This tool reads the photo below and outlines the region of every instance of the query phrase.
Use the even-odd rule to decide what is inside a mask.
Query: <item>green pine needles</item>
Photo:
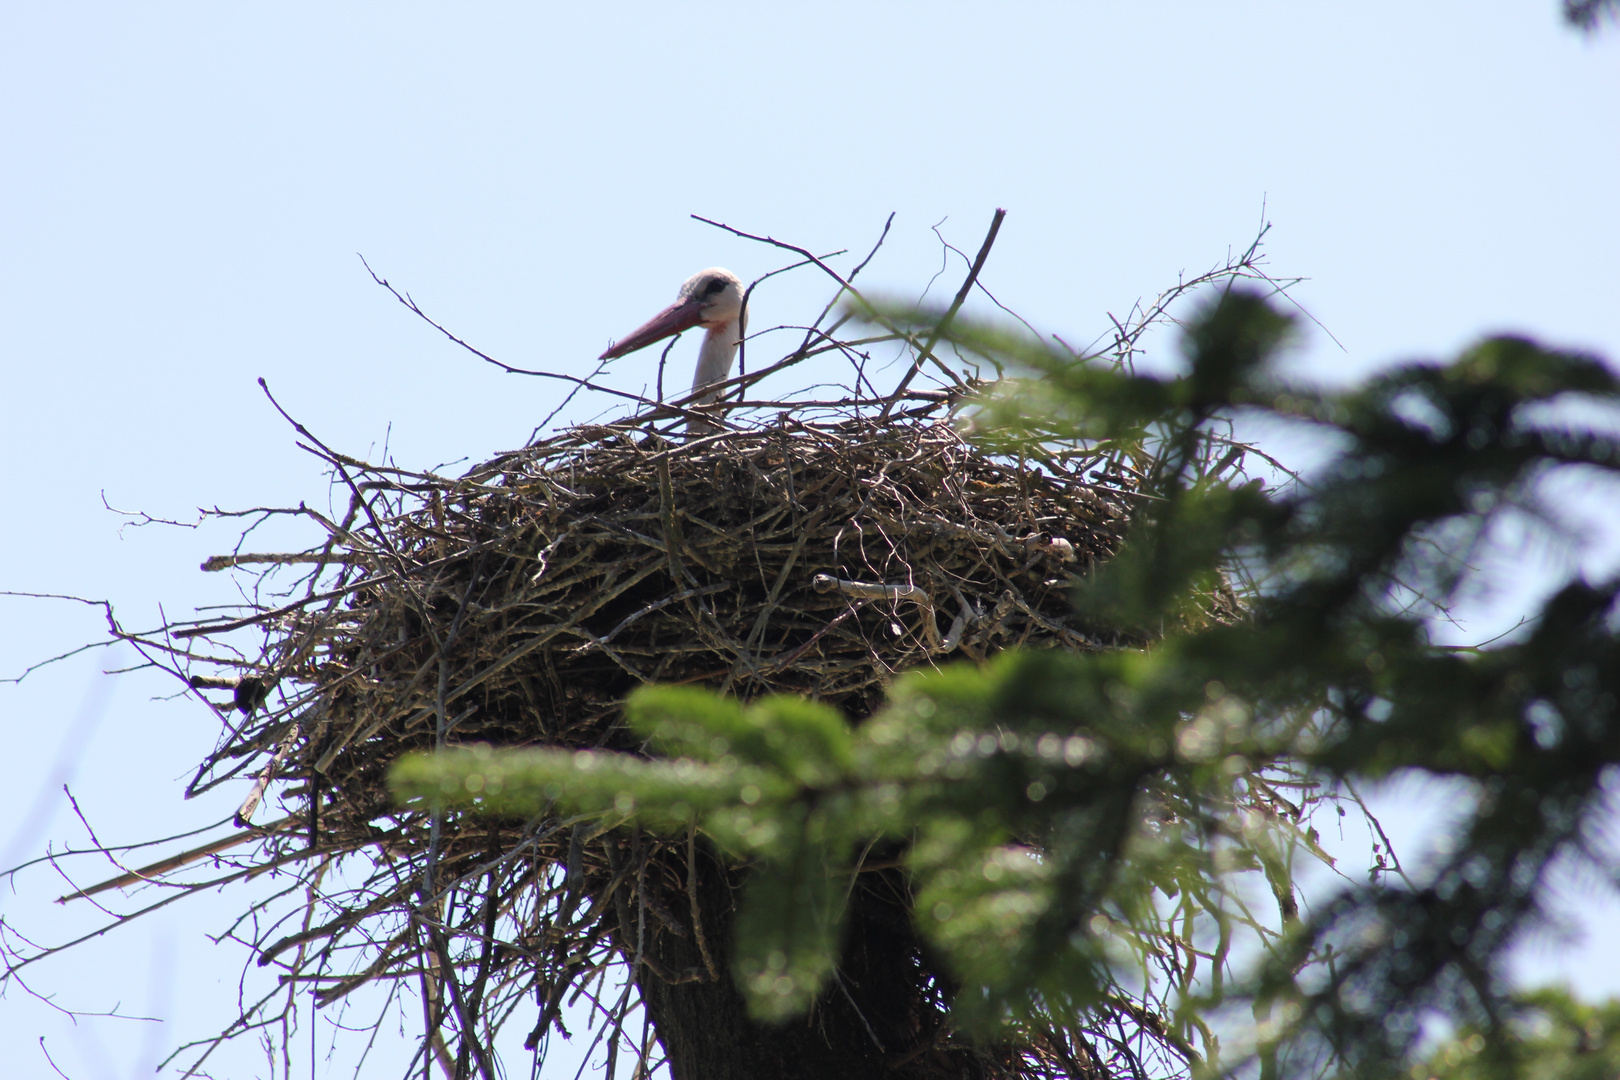
[[[461,749],[403,759],[391,775],[396,794],[418,805],[525,816],[545,810],[587,816],[594,826],[700,838],[747,873],[735,924],[734,973],[755,1017],[778,1021],[803,1012],[837,980],[841,923],[855,880],[878,859],[905,870],[915,926],[954,975],[951,1036],[1005,1046],[1079,1024],[1098,1005],[1137,1010],[1141,1026],[1182,1055],[1180,1068],[1212,1075],[1258,1067],[1263,1076],[1402,1076],[1425,1056],[1443,1076],[1581,1075],[1581,1054],[1534,1025],[1503,979],[1504,950],[1541,915],[1549,865],[1600,854],[1604,786],[1620,756],[1620,662],[1614,581],[1567,583],[1522,632],[1484,648],[1434,646],[1425,625],[1468,581],[1470,556],[1509,520],[1547,520],[1543,484],[1551,473],[1580,469],[1613,498],[1620,447],[1613,433],[1567,420],[1567,402],[1620,406],[1620,382],[1599,360],[1508,337],[1484,341],[1452,363],[1399,366],[1346,391],[1320,391],[1279,380],[1269,363],[1288,343],[1293,321],[1257,294],[1231,289],[1186,328],[1186,375],[1152,378],[1005,331],[897,309],[860,308],[858,315],[939,341],[1007,372],[974,412],[971,437],[989,452],[1037,460],[1054,442],[1136,448],[1145,493],[1121,554],[1075,580],[1073,600],[1086,622],[1142,630],[1147,645],[1094,652],[1027,650],[905,674],[892,684],[885,707],[856,727],[830,706],[775,696],[748,705],[693,687],[646,686],[630,698],[626,715],[645,752]],[[1303,861],[1326,861],[1310,816],[1368,781],[1404,771],[1461,779],[1469,793],[1444,856],[1429,866],[1353,879],[1307,906],[1295,885]],[[1251,415],[1312,427],[1338,453],[1311,481],[1273,490],[1224,474],[1214,431]],[[1230,581],[1238,583],[1242,617],[1210,618],[1206,605]],[[1423,1035],[1435,1019],[1452,1025],[1463,1051],[1435,1050]],[[1589,1050],[1613,1061],[1613,1024],[1603,1022]]]

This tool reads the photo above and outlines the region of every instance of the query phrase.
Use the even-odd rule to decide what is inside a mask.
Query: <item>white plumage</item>
[[[692,388],[697,393],[726,380],[730,374],[739,342],[746,328],[746,314],[743,309],[744,289],[739,277],[727,270],[715,267],[703,270],[689,278],[681,287],[676,301],[604,352],[599,359],[616,358],[693,327],[702,326],[706,331],[697,362]],[[696,405],[715,399],[719,392],[711,392],[696,399]]]

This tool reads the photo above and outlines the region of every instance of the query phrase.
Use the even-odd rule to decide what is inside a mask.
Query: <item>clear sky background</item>
[[[454,347],[379,290],[356,253],[461,336],[508,363],[585,374],[609,341],[669,301],[686,275],[709,264],[753,277],[784,262],[777,253],[689,220],[693,212],[820,250],[865,252],[895,211],[891,238],[865,275],[872,288],[914,298],[941,267],[933,226],[970,253],[997,205],[1010,212],[982,281],[1023,317],[1074,342],[1099,335],[1108,313],[1246,247],[1265,216],[1272,269],[1310,278],[1294,292],[1341,345],[1313,329],[1292,363],[1319,379],[1346,380],[1396,360],[1447,356],[1489,331],[1513,330],[1620,358],[1620,33],[1584,40],[1559,22],[1555,0],[1334,4],[11,4],[0,7],[0,446],[9,465],[0,529],[0,588],[110,599],[131,627],[236,598],[228,575],[201,575],[196,566],[234,538],[222,529],[129,526],[102,504],[191,522],[198,507],[326,503],[321,470],[266,402],[254,379],[263,375],[284,406],[333,447],[424,468],[518,446],[560,399],[559,384],[504,375]],[[81,655],[1,689],[0,849],[7,861],[86,836],[59,790],[68,783],[102,839],[117,843],[196,827],[231,813],[241,791],[178,799],[194,765],[214,743],[214,719],[151,673],[107,679],[97,673],[132,657]],[[207,1035],[234,1014],[237,947],[208,943],[227,921],[236,896],[165,910],[30,973],[30,987],[64,1007],[162,1018],[73,1022],[16,986],[0,1001],[0,1074],[52,1076],[39,1040],[73,1080],[140,1076],[178,1042]],[[96,637],[99,613],[76,604],[0,598],[0,676]],[[1578,882],[1568,886],[1571,911],[1607,911],[1608,936],[1526,950],[1526,978],[1567,975],[1593,994],[1620,992],[1620,922]],[[6,926],[59,941],[96,914],[49,902],[69,887],[48,866],[0,893]],[[755,295],[754,327],[807,322],[830,294],[808,271],[773,279]],[[1513,573],[1530,591],[1569,565],[1525,555]],[[216,1076],[263,1075],[251,1043],[219,1060]],[[627,358],[609,381],[638,391],[650,378],[646,357]],[[1594,521],[1620,517],[1614,507],[1576,489]],[[1478,618],[1480,637],[1513,612],[1500,604]],[[933,295],[949,295],[963,270],[948,268]],[[1410,821],[1444,810],[1409,798]],[[580,420],[609,406],[581,401],[567,415]]]

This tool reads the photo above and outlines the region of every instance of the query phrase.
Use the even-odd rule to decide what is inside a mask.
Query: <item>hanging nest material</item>
[[[301,506],[282,511],[320,523],[321,543],[300,553],[217,556],[204,569],[250,568],[251,609],[241,618],[168,626],[160,636],[125,635],[155,656],[164,653],[225,720],[225,733],[187,792],[253,779],[235,834],[75,895],[214,865],[226,869],[206,886],[286,867],[309,892],[301,918],[278,924],[268,899],[248,913],[268,928],[248,938],[260,965],[280,968],[289,1010],[301,986],[326,1006],[362,990],[415,985],[426,1006],[424,1049],[451,1075],[493,1075],[487,1055],[496,1030],[515,1014],[531,1025],[530,1048],[561,1027],[564,1002],[588,992],[611,1020],[608,1055],[615,1055],[631,994],[607,1001],[598,976],[627,961],[649,1011],[667,1010],[676,990],[695,987],[719,1026],[743,1005],[726,981],[730,893],[741,871],[722,865],[697,837],[678,842],[547,813],[525,821],[396,809],[385,786],[389,766],[409,751],[468,744],[641,749],[620,719],[624,696],[643,682],[703,684],[747,700],[769,693],[799,694],[835,705],[855,724],[873,712],[897,672],[1024,646],[1093,651],[1142,643],[1109,627],[1084,624],[1071,607],[1069,586],[1116,553],[1133,514],[1149,502],[1122,454],[1082,449],[1029,463],[991,456],[966,442],[949,418],[958,392],[915,391],[821,407],[747,411],[748,401],[717,406],[709,419],[663,405],[617,423],[575,428],[452,477],[372,465],[332,452],[301,427],[350,503],[342,521]],[[893,1017],[857,1008],[849,990],[819,1003],[811,1027],[863,1029],[885,1045],[887,1075],[1013,1077],[1183,1073],[1188,1059],[1147,1006],[1100,1004],[1091,1031],[1030,1032],[1022,1045],[988,1049],[955,1043],[948,1034],[949,976],[932,968],[909,922],[909,887],[895,852],[876,851],[860,882],[876,901],[852,907],[847,985],[892,1002]],[[214,1043],[264,1024],[279,1006],[262,998]],[[1205,597],[1209,617],[1231,618],[1237,607],[1230,592]],[[363,874],[328,873],[357,854]],[[266,793],[286,810],[280,817],[259,808]],[[1162,315],[1163,298],[1132,335]],[[816,1033],[795,1052],[816,1054]]]

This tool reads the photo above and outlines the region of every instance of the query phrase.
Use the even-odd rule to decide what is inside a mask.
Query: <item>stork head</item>
[[[744,286],[736,275],[722,268],[709,268],[696,273],[682,285],[676,301],[603,353],[599,359],[616,358],[693,327],[702,326],[711,331],[721,330],[734,322],[741,322]]]

